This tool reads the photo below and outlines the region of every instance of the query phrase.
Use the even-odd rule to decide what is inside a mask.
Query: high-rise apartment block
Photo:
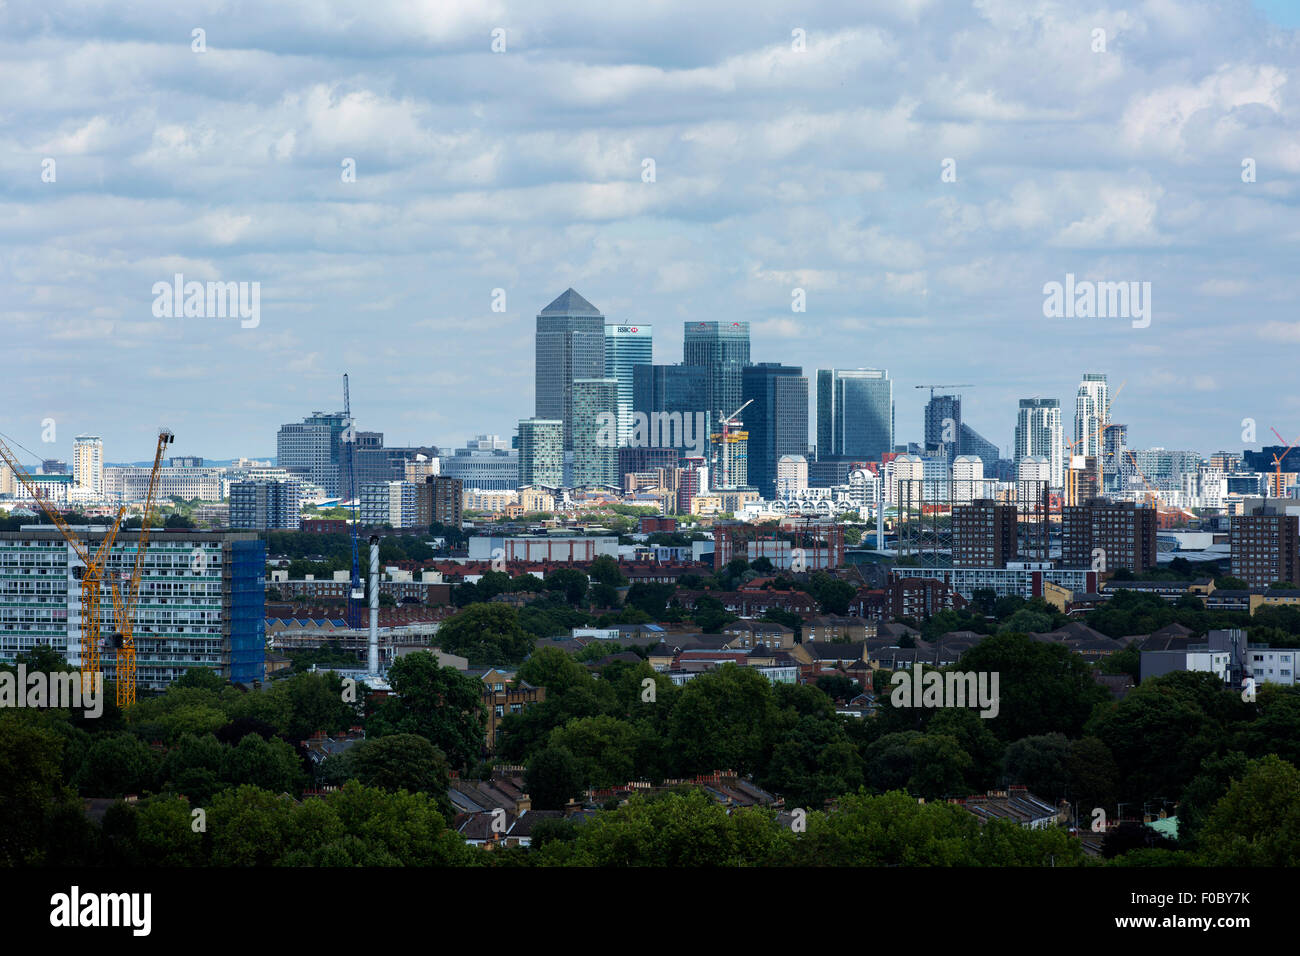
[[[1018,464],[1027,457],[1034,456],[1047,459],[1049,468],[1049,480],[1052,488],[1062,488],[1064,479],[1064,454],[1060,404],[1058,399],[1038,398],[1029,398],[1019,400],[1019,411],[1015,434],[1015,460]]]
[[[611,423],[615,420],[618,396],[618,380],[605,378],[574,379],[572,387],[573,401],[573,435],[574,469],[573,486],[577,488],[619,488],[617,436],[611,433]]]
[[[1101,458],[1103,444],[1102,427],[1108,413],[1109,403],[1109,393],[1106,375],[1098,373],[1085,373],[1076,395],[1073,455]]]
[[[574,380],[600,378],[605,375],[605,316],[593,305],[570,287],[537,315],[535,339],[535,375],[536,379],[535,418],[564,421],[563,439],[565,451],[573,449],[573,384]]]
[[[968,505],[954,506],[952,520],[952,560],[954,568],[1006,568],[1008,560],[1015,560],[1017,556],[1017,511],[1015,505],[998,503],[990,499],[979,499]]]
[[[519,441],[518,446],[519,487],[558,489],[563,485],[564,450],[563,437],[564,422],[559,419],[533,419],[520,420],[518,427]]]
[[[1068,568],[1091,568],[1108,573],[1125,568],[1139,575],[1157,566],[1157,516],[1154,508],[1136,506],[1131,502],[1114,502],[1101,498],[1094,498],[1080,505],[1064,506],[1062,513],[1062,566]]]
[[[231,483],[229,491],[229,527],[233,530],[296,530],[300,527],[301,485],[297,480],[282,481],[239,481]]]
[[[104,475],[103,446],[100,436],[79,435],[74,438],[73,464],[74,486],[79,490],[95,498],[101,497],[105,494]]]
[[[1252,588],[1265,589],[1277,582],[1286,582],[1293,587],[1300,587],[1300,504],[1287,499],[1249,499],[1244,506],[1243,513],[1230,518],[1230,556],[1231,574],[1244,580]]]
[[[224,678],[247,684],[265,679],[265,547],[254,533],[154,529],[144,558],[134,631],[139,689],[161,690],[193,667],[211,668]],[[0,661],[13,662],[18,653],[29,652],[35,645],[49,645],[77,668],[81,661],[81,579],[73,573],[81,561],[55,527],[34,527],[0,533]],[[119,537],[108,559],[105,578],[115,580],[132,572],[136,555],[136,539]],[[93,553],[101,545],[106,527],[74,528]],[[100,634],[114,633],[112,602],[100,601]],[[115,655],[110,650],[100,657],[107,680],[116,680]]]

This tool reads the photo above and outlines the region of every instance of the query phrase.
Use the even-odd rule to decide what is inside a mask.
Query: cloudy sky
[[[1006,448],[1020,396],[1059,397],[1068,410],[1082,372],[1099,370],[1125,386],[1113,409],[1135,447],[1242,448],[1242,419],[1255,419],[1261,440],[1300,434],[1300,399],[1294,387],[1300,328],[1294,291],[1300,242],[1300,18],[1283,2],[1153,0],[1134,4],[1018,0],[765,3],[376,0],[170,3],[159,0],[0,0],[0,430],[39,453],[68,457],[78,431],[102,434],[109,461],[148,458],[160,423],[176,430],[176,454],[273,456],[278,424],[342,406],[341,373],[349,371],[358,426],[385,431],[388,444],[459,445],[474,432],[508,433],[533,411],[533,316],[570,285],[619,322],[655,325],[657,362],[679,362],[684,320],[750,320],[754,359],[821,367],[886,367],[896,382],[898,441],[921,438],[922,383],[965,383],[964,419]],[[1141,329],[1125,318],[1045,318],[1043,285],[1078,280],[1151,282],[1151,324]],[[155,315],[153,285],[184,278],[260,283],[260,320]],[[42,420],[53,418],[57,441],[41,444]],[[792,311],[793,289],[805,290],[806,312]],[[505,312],[492,311],[494,289],[505,289]]]

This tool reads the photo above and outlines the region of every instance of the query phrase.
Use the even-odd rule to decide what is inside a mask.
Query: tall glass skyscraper
[[[536,378],[535,418],[563,421],[564,449],[573,448],[572,418],[573,414],[572,385],[575,379],[601,378],[605,373],[605,318],[599,310],[570,287],[536,316],[535,374]]]
[[[961,449],[961,398],[957,395],[934,395],[925,407],[924,418],[925,449],[927,453],[936,453],[942,448],[950,461],[960,454],[965,453]]]
[[[774,499],[776,491],[777,463],[784,456],[806,456],[808,441],[808,382],[800,367],[786,366],[776,363],[759,363],[745,368],[742,374],[742,402],[753,401],[742,413],[741,418],[748,435],[748,482],[766,499]]]
[[[604,377],[618,380],[618,432],[620,445],[628,444],[633,432],[632,415],[634,408],[634,367],[638,365],[651,365],[653,361],[652,325],[631,326],[606,324],[605,329],[605,356]]]
[[[817,449],[819,458],[852,458],[866,461],[877,460],[884,454],[894,450],[894,424],[892,384],[885,369],[819,369],[817,373]]]
[[[749,325],[748,321],[734,322],[704,321],[684,323],[683,365],[709,368],[710,375],[709,411],[715,420],[724,415],[731,415],[742,403],[742,369],[750,363],[750,344]]]
[[[616,420],[618,393],[618,380],[609,378],[574,379],[573,386],[573,413],[572,424],[574,448],[573,483],[574,488],[619,487],[617,433],[611,424]]]
[[[519,422],[519,487],[541,487],[556,489],[562,487],[564,458],[563,443],[563,422],[557,419],[526,419]]]

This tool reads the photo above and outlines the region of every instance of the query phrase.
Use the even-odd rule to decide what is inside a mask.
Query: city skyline
[[[416,6],[381,4],[364,23],[324,15],[289,42],[275,11],[204,11],[205,48],[193,50],[191,15],[145,3],[113,19],[28,15],[26,2],[0,10],[7,75],[0,194],[11,213],[0,241],[6,345],[15,354],[3,431],[35,449],[46,418],[59,424],[61,458],[77,432],[94,431],[113,460],[143,460],[159,423],[173,427],[183,450],[217,459],[270,454],[269,437],[286,417],[337,405],[338,377],[351,373],[357,419],[395,443],[453,445],[469,430],[504,434],[531,410],[533,317],[563,287],[578,287],[612,322],[673,328],[681,321],[749,322],[755,359],[815,368],[885,367],[896,382],[967,381],[962,417],[1005,449],[1010,440],[1004,410],[1026,395],[1053,395],[1068,409],[1075,377],[1093,368],[1128,386],[1114,409],[1134,445],[1210,450],[1238,445],[1243,418],[1295,434],[1300,402],[1286,387],[1300,328],[1289,308],[1292,212],[1298,189],[1295,22],[1284,10],[1241,2],[1185,14],[1156,5],[1119,13],[928,3],[863,11],[836,3],[813,14],[669,5],[656,14],[693,25],[666,38],[626,12],[553,7],[521,14],[490,6],[426,18]],[[1122,318],[1046,318],[1045,286],[1149,282],[1149,326]],[[175,279],[257,285],[257,319],[186,317],[182,302],[156,301]],[[921,416],[923,395],[899,389],[896,418],[905,434]],[[677,337],[664,334],[657,362],[679,362]]]

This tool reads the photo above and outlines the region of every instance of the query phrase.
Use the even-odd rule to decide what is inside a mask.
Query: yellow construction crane
[[[136,701],[137,668],[132,616],[137,602],[149,538],[152,512],[154,507],[158,475],[163,455],[168,445],[175,440],[171,430],[162,429],[159,433],[141,524],[141,531],[137,547],[132,573],[126,586],[128,592],[123,596],[121,586],[110,588],[118,630],[112,637],[116,650],[116,701],[119,707],[132,706]]]
[[[91,555],[87,545],[77,537],[57,509],[53,508],[17,460],[10,448],[0,439],[0,456],[36,502],[50,519],[83,565],[73,568],[74,577],[79,578],[81,587],[80,670],[83,693],[97,693],[100,666],[100,590],[107,559],[122,521],[125,509],[119,508],[116,518],[95,553]]]

